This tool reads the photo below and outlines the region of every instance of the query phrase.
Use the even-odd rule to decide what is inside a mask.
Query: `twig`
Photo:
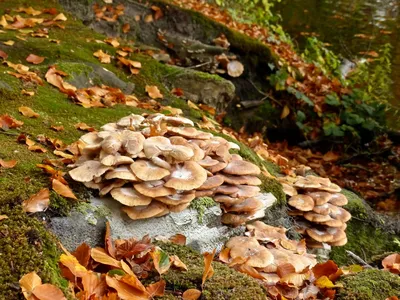
[[[248,80],[253,86],[257,91],[259,93],[264,96],[266,96],[262,99],[268,98],[274,102],[278,105],[282,107],[284,105],[281,103],[269,94],[262,91],[250,80],[248,78]]]
[[[0,131],[1,134],[13,136],[17,136],[20,134],[11,132]]]
[[[352,258],[364,267],[367,268],[374,268],[370,265],[364,260],[363,259],[352,252],[348,250],[345,250],[346,254]]]

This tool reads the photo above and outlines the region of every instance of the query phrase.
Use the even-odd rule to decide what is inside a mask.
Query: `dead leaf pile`
[[[124,13],[125,8],[123,4],[119,4],[114,7],[112,4],[101,6],[97,3],[93,5],[93,9],[97,20],[103,20],[107,22],[112,22],[112,23],[117,21],[120,15],[123,15]]]
[[[32,272],[25,275],[19,280],[19,284],[22,290],[23,296],[24,294],[25,299],[30,300],[67,300],[62,291],[57,287],[51,284],[43,284],[41,279],[36,272]]]
[[[43,85],[43,80],[39,77],[37,73],[28,70],[30,68],[21,64],[15,64],[8,61],[4,61],[3,64],[8,65],[6,66],[10,67],[16,71],[17,72],[7,71],[7,73],[15,77],[24,81],[25,82],[31,82],[39,85]]]
[[[383,259],[382,264],[382,265],[384,268],[384,269],[389,271],[392,273],[396,274],[400,274],[400,254],[399,254],[396,253],[392,254]]]
[[[24,123],[21,121],[17,120],[10,116],[6,114],[2,114],[4,115],[0,115],[0,128],[5,131],[7,131],[7,130],[21,127]]]

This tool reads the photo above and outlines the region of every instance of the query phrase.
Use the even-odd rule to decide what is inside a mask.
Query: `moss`
[[[260,175],[260,178],[262,182],[262,184],[260,187],[262,192],[271,193],[276,197],[277,201],[277,205],[281,206],[285,206],[286,204],[286,196],[284,192],[283,191],[282,185],[274,178],[263,176],[265,175]]]
[[[221,300],[225,299],[236,300],[246,300],[250,299],[257,300],[265,299],[266,295],[260,285],[253,279],[246,275],[237,272],[222,263],[214,262],[212,264],[215,272],[213,276],[206,281],[202,295],[202,300]],[[202,255],[185,246],[180,246],[170,243],[164,243],[158,242],[159,246],[170,255],[176,255],[188,266],[188,271],[184,272],[171,269],[163,276],[167,283],[167,290],[172,291],[177,290],[184,291],[190,288],[195,288],[201,290],[202,276],[204,268],[204,264]],[[162,299],[171,299],[165,297]]]
[[[201,197],[193,200],[190,205],[190,208],[197,210],[198,214],[198,222],[201,224],[203,221],[204,213],[206,209],[217,205],[217,204],[212,198],[208,197]]]
[[[362,219],[366,218],[368,214],[366,206],[363,199],[353,192],[344,189],[340,192],[345,195],[348,200],[348,203],[344,208],[348,210],[352,215]]]
[[[346,231],[348,242],[344,247],[333,247],[329,257],[339,265],[348,265],[354,263],[346,253],[346,250],[351,251],[365,260],[370,261],[373,256],[386,252],[396,252],[400,251],[400,245],[396,241],[396,235],[389,233],[382,229],[374,227],[367,222],[358,220],[353,218],[348,224]]]
[[[395,296],[400,297],[400,276],[392,274],[388,272],[375,269],[369,269],[353,275],[343,277],[339,282],[343,284],[344,288],[339,289],[336,299],[341,300],[384,300],[390,297]]]

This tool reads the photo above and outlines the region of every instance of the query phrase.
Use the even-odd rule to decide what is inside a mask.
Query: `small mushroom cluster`
[[[304,176],[279,178],[285,193],[290,197],[288,203],[291,209],[288,213],[294,217],[298,226],[297,231],[301,234],[308,236],[306,240],[308,248],[324,248],[326,244],[333,246],[342,246],[347,243],[347,239],[345,231],[347,226],[346,224],[351,218],[351,214],[342,207],[348,203],[347,197],[340,193],[341,189],[339,186],[333,183],[327,178],[323,178],[311,175]]]
[[[239,149],[239,146],[213,134],[197,130],[191,120],[177,116],[168,116],[158,113],[145,116],[132,114],[121,119],[116,123],[109,123],[103,126],[101,131],[88,133],[79,139],[80,155],[69,174],[76,181],[83,182],[87,187],[99,190],[101,197],[109,193],[112,197],[124,205],[123,211],[133,220],[162,216],[171,212],[179,212],[188,207],[191,201],[197,197],[212,197],[220,203],[225,213],[221,219],[225,224],[237,225],[256,218],[263,217],[267,204],[260,193],[259,167],[242,159],[240,155],[230,153],[230,149]]]

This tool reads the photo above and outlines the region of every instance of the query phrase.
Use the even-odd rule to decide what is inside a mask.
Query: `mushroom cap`
[[[107,155],[101,159],[101,163],[106,166],[116,166],[126,164],[130,164],[134,162],[133,159],[127,156],[119,155],[121,154],[116,153],[115,155],[111,154]]]
[[[331,220],[324,222],[320,222],[321,225],[325,225],[333,228],[342,228],[345,223],[344,223],[340,220],[335,219],[331,219]]]
[[[320,189],[321,190],[334,193],[338,193],[341,192],[342,189],[341,188],[339,185],[332,183],[328,186],[321,186]]]
[[[232,197],[228,195],[216,195],[214,198],[215,201],[219,203],[225,203],[223,204],[230,206],[228,205],[233,205],[241,202],[245,200],[244,199],[236,198]]]
[[[122,165],[109,171],[105,174],[105,178],[106,180],[115,179],[121,179],[129,181],[138,181],[138,179],[135,175],[127,165]]]
[[[102,130],[108,132],[113,132],[118,130],[118,125],[115,123],[108,123],[102,126],[101,127]]]
[[[114,199],[127,206],[141,206],[150,204],[151,200],[151,198],[140,194],[132,187],[122,187],[118,188],[115,188],[111,190],[111,195]]]
[[[155,201],[150,201],[152,202],[148,205],[144,205],[132,207],[123,207],[122,209],[128,216],[130,218],[133,220],[145,219],[157,216],[165,215],[163,214],[167,211],[168,213],[168,209],[166,205],[162,203]]]
[[[231,225],[229,226],[236,227],[245,224],[248,220],[249,222],[249,216],[244,214],[240,214],[226,213],[222,215],[221,219],[221,223],[227,225]]]
[[[246,243],[236,246],[230,249],[230,256],[233,258],[240,257],[244,258],[248,258],[245,264],[252,267],[261,268],[266,267],[274,262],[274,258],[270,251],[265,247],[260,245],[256,246],[250,246]]]
[[[348,222],[351,218],[351,214],[346,210],[340,207],[332,205],[330,205],[330,207],[331,211],[329,215],[334,219],[336,219],[341,221],[344,223]]]
[[[113,168],[110,168],[112,167],[102,165],[99,161],[90,160],[85,162],[81,165],[80,166],[69,171],[69,174],[73,180],[80,182],[87,182],[91,181],[96,177],[98,177],[102,175],[107,171]]]
[[[190,159],[197,162],[201,160],[205,157],[205,152],[195,143],[189,142],[189,144],[188,146],[192,149],[194,154],[192,158]]]
[[[234,185],[222,185],[216,188],[216,194],[220,194],[231,195],[238,192],[239,191],[239,187]]]
[[[343,206],[348,204],[348,200],[346,196],[340,193],[335,193],[333,194],[332,194],[330,199],[329,202],[330,204],[338,206]]]
[[[320,230],[313,228],[308,228],[310,229],[306,229],[307,234],[316,241],[324,243],[329,242],[333,240],[333,235],[328,232],[325,230]]]
[[[235,204],[229,207],[224,208],[227,212],[250,213],[264,208],[265,207],[264,203],[260,200],[254,197],[250,198],[248,198],[241,202],[242,203]]]
[[[257,196],[260,192],[260,188],[257,186],[239,185],[237,185],[238,191],[231,194],[229,194],[233,197],[242,198],[248,198]]]
[[[201,160],[197,161],[197,163],[201,166],[205,168],[214,166],[218,164],[220,162],[217,160],[213,159],[209,156],[207,156]]]
[[[326,203],[322,205],[318,205],[314,206],[313,211],[319,214],[325,215],[329,215],[330,211],[330,207],[329,207],[328,203]]]
[[[102,142],[104,140],[99,136],[98,132],[89,132],[79,138],[80,141],[84,142],[85,145],[96,145]]]
[[[132,171],[138,178],[142,180],[147,181],[159,180],[169,175],[170,175],[170,171],[166,169],[157,166],[150,161],[139,159],[134,162],[134,163],[130,165],[130,167]]]
[[[185,161],[192,159],[194,155],[194,151],[193,150],[190,146],[176,145],[172,145],[170,150],[168,152],[164,153],[165,156],[169,156],[175,159],[180,162]]]
[[[184,210],[190,206],[190,202],[185,202],[187,203],[183,203],[176,205],[169,205],[168,207],[170,211],[176,213],[180,212]]]
[[[200,131],[193,127],[167,127],[168,133],[177,135],[182,136],[186,138],[191,138],[203,140],[207,140],[213,137],[212,133],[208,133],[201,131]]]
[[[258,177],[249,175],[236,176],[234,175],[222,174],[219,176],[223,176],[224,180],[225,183],[229,184],[248,185],[256,186],[261,185],[262,182],[261,181]]]
[[[196,198],[205,197],[211,197],[215,195],[215,190],[217,189],[211,189],[207,190],[196,190],[195,192],[195,196]]]
[[[133,114],[129,115],[129,116],[121,118],[117,123],[118,126],[124,127],[128,127],[133,126],[131,127],[136,127],[142,123],[145,119],[145,118],[139,115]]]
[[[214,165],[209,167],[206,167],[204,168],[214,174],[224,169],[228,164],[227,162],[218,162],[218,163]]]
[[[311,238],[307,238],[306,241],[307,248],[314,249],[325,249],[327,248],[327,244],[325,243],[318,242],[314,240]]]
[[[347,236],[346,237],[340,240],[333,242],[328,243],[332,246],[342,246],[346,245],[348,241]]]
[[[298,194],[291,197],[288,202],[289,205],[301,211],[312,211],[314,207],[314,201],[310,196],[302,194]]]
[[[170,170],[172,168],[170,164],[166,161],[158,157],[153,157],[152,159],[151,157],[151,162],[157,166],[165,169]]]
[[[194,126],[194,122],[189,119],[183,117],[173,116],[165,116],[164,114],[163,118],[167,123],[172,125],[174,126],[181,125],[185,125]]]
[[[135,184],[134,183],[134,188],[141,194],[152,198],[172,195],[176,192],[175,190],[170,188],[164,187],[164,181],[160,180],[155,180],[157,181],[149,181],[141,183]]]
[[[230,238],[228,242],[224,245],[228,248],[232,249],[232,248],[245,244],[249,247],[256,247],[260,245],[256,238],[252,237],[242,236],[237,236]]]
[[[121,132],[122,146],[122,147],[131,157],[135,157],[142,151],[144,146],[145,138],[140,132],[134,132],[129,130],[125,130]]]
[[[276,227],[268,225],[261,221],[255,221],[246,225],[247,230],[253,232],[254,236],[257,240],[267,241],[271,241],[276,239],[283,240],[287,240],[286,233],[286,229],[282,227]]]
[[[317,223],[322,222],[326,222],[332,219],[331,218],[329,215],[324,215],[318,214],[314,212],[311,211],[309,212],[304,213],[304,218],[309,221],[311,222],[315,222]]]
[[[244,69],[244,67],[242,63],[236,60],[232,60],[234,61],[230,61],[227,65],[227,73],[232,77],[238,77],[243,73]]]
[[[235,160],[228,163],[228,164],[223,170],[224,173],[232,175],[259,175],[261,171],[259,167],[247,161],[237,160]]]
[[[105,182],[104,181],[103,186],[100,190],[99,195],[102,196],[106,195],[108,193],[114,188],[122,187],[126,182],[125,180],[118,179],[116,180],[112,180],[109,182]]]
[[[296,187],[307,189],[318,188],[322,187],[320,183],[308,180],[304,177],[300,177],[300,175],[294,183],[293,186]]]
[[[314,192],[310,192],[306,194],[315,200],[315,205],[322,205],[328,202],[330,199],[332,195],[331,193],[322,191],[316,191]]]
[[[329,186],[331,183],[330,179],[329,178],[325,178],[312,175],[309,175],[305,176],[306,180],[313,182],[318,183],[325,186]]]
[[[191,202],[194,198],[195,200],[195,192],[191,191],[190,192],[182,193],[174,193],[176,194],[161,197],[157,197],[156,200],[160,202],[164,203],[170,206],[171,205],[179,205],[185,203]]]
[[[165,185],[167,187],[173,188],[177,190],[192,190],[197,188],[201,186],[207,179],[207,171],[195,162],[191,161],[187,161],[182,164],[177,165],[172,171]]]
[[[113,154],[117,153],[120,149],[122,145],[122,141],[116,136],[114,135],[110,135],[103,140],[101,144],[101,147],[104,152],[108,154]]]
[[[170,150],[172,145],[171,144],[169,139],[165,137],[161,136],[154,136],[148,138],[144,141],[143,148],[145,154],[147,158],[151,159],[153,157],[158,156],[164,152],[164,151],[168,151]]]
[[[101,189],[104,187],[104,183],[95,183],[94,181],[91,181],[87,182],[83,182],[83,183],[87,188],[100,190]]]
[[[224,183],[224,177],[220,175],[213,175],[215,176],[208,177],[206,180],[197,190],[207,190],[216,188],[220,186]]]
[[[290,196],[294,196],[298,194],[297,190],[292,186],[286,183],[281,183],[282,187],[283,187],[283,191],[286,195]]]
[[[335,228],[329,227],[326,230],[327,232],[333,236],[333,238],[331,242],[336,242],[342,240],[346,238],[346,235],[345,231],[339,228]]]

